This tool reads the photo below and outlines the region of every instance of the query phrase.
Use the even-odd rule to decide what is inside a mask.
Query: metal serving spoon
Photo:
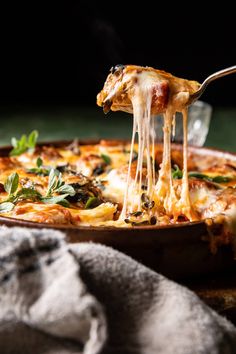
[[[214,81],[214,80],[230,74],[235,73],[236,73],[236,65],[225,69],[218,71],[206,78],[197,91],[195,91],[191,96],[190,94],[189,102],[192,103],[198,99],[203,93],[210,82]]]

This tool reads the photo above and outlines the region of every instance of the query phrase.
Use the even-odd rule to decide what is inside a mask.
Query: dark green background
[[[39,140],[44,141],[61,139],[86,138],[98,138],[102,137],[111,138],[131,138],[132,116],[128,114],[118,112],[114,112],[104,115],[102,109],[95,106],[90,108],[57,107],[31,108],[24,109],[15,107],[0,110],[1,123],[0,134],[0,145],[9,144],[12,136],[19,137],[24,133],[28,133],[34,129],[38,130],[40,134]],[[236,108],[213,108],[213,115],[207,140],[205,145],[236,152]]]

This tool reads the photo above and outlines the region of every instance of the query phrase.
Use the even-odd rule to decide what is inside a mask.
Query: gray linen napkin
[[[65,241],[62,233],[52,230],[33,230],[21,228],[11,228],[0,227],[0,353],[39,354],[62,354],[83,353],[88,354],[105,353],[169,354],[236,353],[236,330],[234,326],[205,305],[201,301],[194,293],[154,272],[128,257],[110,248],[90,243],[85,243],[68,245]]]

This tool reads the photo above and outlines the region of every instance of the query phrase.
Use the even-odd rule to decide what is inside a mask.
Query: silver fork
[[[227,75],[234,73],[236,73],[236,65],[216,72],[206,78],[197,91],[195,91],[191,96],[190,94],[189,102],[190,104],[197,100],[203,93],[210,82]]]

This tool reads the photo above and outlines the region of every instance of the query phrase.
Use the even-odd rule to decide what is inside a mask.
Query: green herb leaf
[[[15,203],[22,200],[26,200],[39,201],[41,199],[41,195],[36,189],[32,188],[22,188],[22,189],[18,191],[15,197],[14,201]]]
[[[179,166],[175,164],[172,169],[172,178],[175,179],[181,179],[183,177],[183,173],[179,168]]]
[[[33,149],[35,148],[38,137],[38,135],[39,135],[37,130],[35,130],[31,132],[28,137],[28,144],[27,142],[28,148]]]
[[[100,200],[98,198],[94,197],[90,197],[87,201],[85,205],[85,209],[90,209],[95,207],[99,205],[100,204]]]
[[[232,179],[231,177],[223,176],[214,176],[216,177],[212,177],[212,181],[216,183],[226,183],[232,180]]]
[[[111,159],[108,155],[102,154],[101,155],[101,156],[104,161],[107,165],[110,165],[111,163]]]
[[[56,190],[57,193],[61,194],[66,193],[71,196],[74,196],[76,194],[75,190],[71,185],[65,184],[63,185]]]
[[[74,189],[71,185],[65,184],[65,183],[62,179],[62,175],[59,171],[55,169],[51,169],[49,176],[48,189],[46,195],[46,197],[51,197],[53,193],[56,193],[61,194],[65,193],[71,196],[74,196],[76,193]]]
[[[27,170],[28,173],[32,173],[42,176],[48,176],[50,172],[51,168],[48,166],[43,167],[43,161],[39,156],[36,161],[36,166],[37,166],[36,168],[32,168]]]
[[[15,138],[13,138],[12,137],[11,142],[14,147],[12,151],[11,149],[10,156],[17,156],[23,153],[27,150],[27,145],[26,147],[25,142],[26,138],[24,134],[19,141]]]
[[[18,147],[17,146],[17,139],[14,137],[11,138],[11,143],[14,148]]]
[[[189,177],[194,177],[196,178],[205,180],[210,182],[219,183],[226,183],[232,180],[232,178],[231,177],[223,176],[217,176],[211,177],[207,175],[199,173],[200,172],[189,172]]]
[[[16,189],[17,191],[19,180],[19,175],[16,173],[12,173],[7,179],[4,184],[4,188],[6,192],[10,195],[14,193],[15,193]]]
[[[19,140],[14,137],[11,140],[11,141],[13,148],[10,153],[10,156],[17,156],[27,151],[32,152],[34,152],[38,136],[38,132],[35,130],[33,131],[32,131],[28,137],[26,135],[22,135],[20,139]]]
[[[200,179],[204,179],[209,180],[210,178],[210,177],[204,174],[202,174],[198,172],[189,172],[188,175],[190,177],[194,177]]]
[[[69,204],[66,200],[65,198],[70,194],[63,194],[58,196],[52,197],[47,197],[41,198],[41,200],[43,203],[50,204],[59,204],[64,203],[61,205],[65,206],[66,203],[66,206],[69,206]]]
[[[0,213],[4,213],[9,212],[12,210],[13,210],[13,209],[15,205],[13,203],[9,202],[4,202],[0,204]]]
[[[30,173],[36,174],[40,176],[48,176],[50,171],[50,169],[48,168],[30,168],[32,169],[28,169],[27,172]]]
[[[41,157],[38,157],[36,161],[36,165],[39,169],[43,164],[43,159],[42,161]]]
[[[58,204],[64,207],[70,207],[70,203],[65,199],[63,199],[56,204]]]
[[[58,174],[55,169],[52,168],[50,171],[49,175],[48,188],[46,195],[46,196],[50,196],[58,186]]]
[[[58,178],[57,182],[56,189],[60,188],[61,186],[65,184],[65,183],[62,179],[62,173],[57,171],[56,169],[55,172],[57,175],[58,173]]]

